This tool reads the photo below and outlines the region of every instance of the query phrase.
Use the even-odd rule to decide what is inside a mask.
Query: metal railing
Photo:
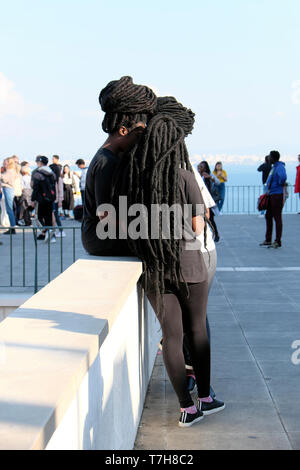
[[[221,213],[230,215],[237,214],[258,214],[257,205],[258,198],[264,191],[261,185],[253,186],[255,185],[243,186],[226,186],[225,199]],[[294,193],[295,185],[289,185],[288,188],[289,197],[287,198],[283,209],[283,213],[290,214],[296,213],[300,211],[300,205],[299,194]]]
[[[37,240],[38,232],[41,232],[41,228],[30,226],[17,226],[15,236],[10,229],[10,234],[1,236],[2,245],[0,246],[1,256],[0,287],[28,287],[33,288],[35,292],[65,270],[69,266],[76,261],[80,255],[84,253],[80,238],[76,232],[80,231],[80,226],[65,226],[61,227],[44,227],[42,228],[60,232],[65,231],[66,237],[61,236],[56,238],[56,244],[52,243],[52,237],[48,236],[46,243],[42,240]],[[0,232],[9,230],[7,227],[0,226]],[[5,245],[8,238],[8,246]]]
[[[0,239],[3,243],[0,247],[0,287],[27,287],[34,288],[34,292],[49,282],[55,277],[61,273],[81,256],[86,254],[81,242],[80,232],[80,224],[76,226],[44,227],[57,231],[64,230],[67,236],[58,238],[56,243],[52,245],[50,236],[46,243],[37,239],[37,235],[41,228],[34,226],[20,226],[16,227],[17,235],[2,235],[1,232],[6,231],[7,227],[0,226]],[[258,198],[263,192],[262,186],[226,186],[225,201],[221,213],[230,215],[239,214],[258,214],[257,203]],[[294,193],[294,186],[288,186],[289,196],[284,205],[284,213],[289,214],[300,212],[300,204],[299,195]],[[8,238],[9,244],[5,244]]]

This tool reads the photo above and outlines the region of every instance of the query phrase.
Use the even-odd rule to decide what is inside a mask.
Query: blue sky
[[[173,95],[196,113],[196,123],[193,135],[188,138],[188,145],[192,159],[198,159],[197,155],[205,155],[212,161],[221,157],[229,162],[254,162],[272,149],[277,149],[290,160],[300,152],[299,132],[300,112],[300,0],[290,0],[154,0],[150,2],[93,0],[2,0],[0,22],[0,134],[1,144],[0,159],[13,154],[31,160],[38,154],[59,154],[64,159],[91,158],[106,137],[101,130],[102,115],[98,103],[99,91],[111,80],[130,74],[136,83],[150,84],[160,95]]]

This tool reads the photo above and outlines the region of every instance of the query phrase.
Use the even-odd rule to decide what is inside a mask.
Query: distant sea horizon
[[[227,163],[223,164],[223,168],[227,173],[228,179],[227,186],[258,186],[262,184],[262,173],[257,171],[257,169],[262,162],[261,163],[248,165],[242,164],[237,164]],[[288,162],[285,164],[287,173],[287,182],[291,185],[295,185],[296,171],[297,161],[294,162]],[[75,160],[64,160],[62,159],[60,163],[62,166],[68,164],[73,172],[79,170],[75,163]],[[35,162],[30,162],[31,169],[35,168]],[[211,172],[213,170],[215,165],[210,165]],[[196,169],[196,165],[193,161],[193,165]],[[89,160],[86,160],[87,164],[89,163]],[[51,165],[51,160],[49,162]]]

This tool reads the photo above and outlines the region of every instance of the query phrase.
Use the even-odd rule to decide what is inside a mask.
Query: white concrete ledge
[[[36,449],[53,448],[132,448],[156,352],[159,326],[152,312],[145,310],[141,293],[137,294],[137,281],[141,273],[141,264],[138,260],[104,259],[98,258],[80,259],[0,323],[0,449]],[[122,408],[122,396],[131,417],[130,421]],[[86,420],[93,422],[92,431],[90,426],[87,436]],[[112,412],[107,420],[108,402]],[[122,420],[118,421],[118,410]]]
[[[33,294],[15,293],[0,293],[0,322],[17,308],[29,299],[32,295]]]

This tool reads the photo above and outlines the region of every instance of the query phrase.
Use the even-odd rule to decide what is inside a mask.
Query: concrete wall
[[[0,342],[2,346],[0,362],[0,449],[132,449],[141,415],[148,384],[152,371],[160,337],[159,324],[150,306],[137,286],[137,281],[141,273],[141,264],[136,260],[106,260],[95,258],[91,260],[79,260],[14,312],[0,324]]]
[[[0,322],[15,310],[27,300],[33,295],[31,294],[23,294],[13,293],[1,294],[0,292]]]

